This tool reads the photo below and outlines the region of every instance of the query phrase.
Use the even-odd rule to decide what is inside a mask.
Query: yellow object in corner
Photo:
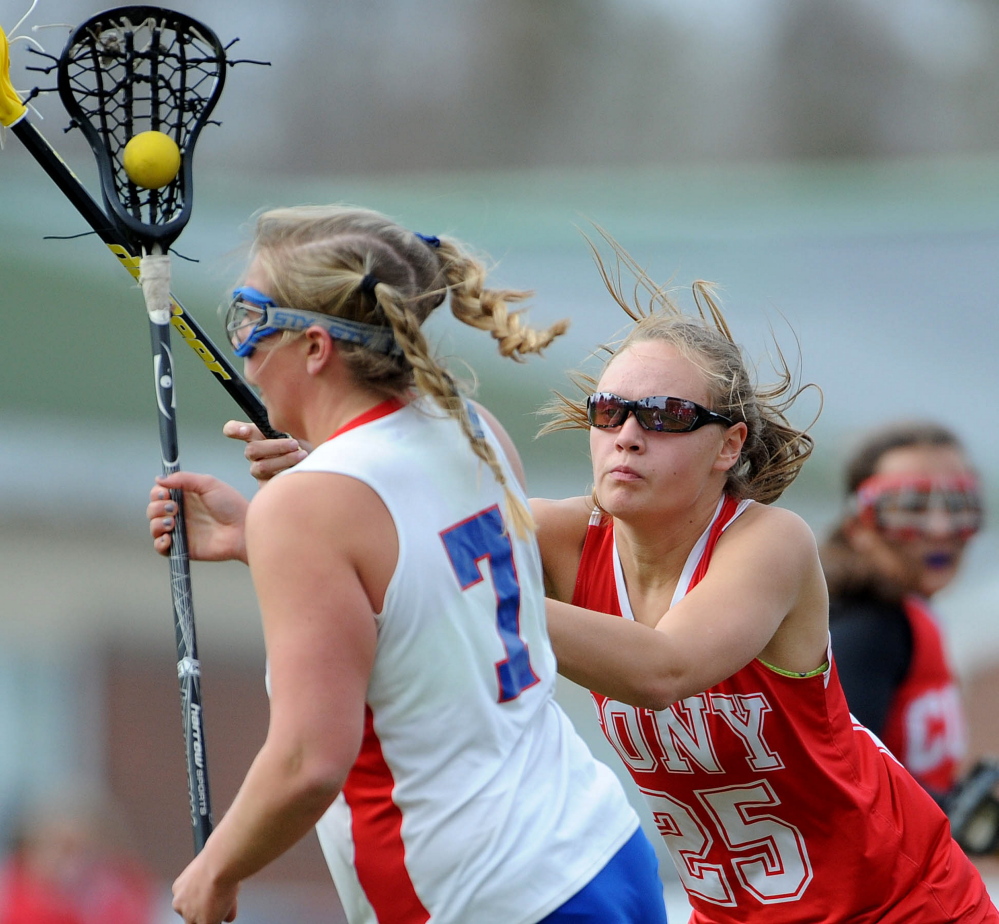
[[[18,121],[23,117],[27,110],[11,83],[9,73],[10,66],[9,55],[9,44],[5,31],[0,27],[0,124],[9,127]]]

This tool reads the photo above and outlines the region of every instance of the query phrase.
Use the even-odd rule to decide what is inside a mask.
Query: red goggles
[[[963,540],[971,538],[982,526],[984,511],[977,478],[972,475],[917,477],[909,475],[875,475],[861,483],[854,494],[855,512],[861,521],[894,541],[909,540],[944,534]]]

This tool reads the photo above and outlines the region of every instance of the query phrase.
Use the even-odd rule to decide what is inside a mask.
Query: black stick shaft
[[[25,116],[9,127],[94,231],[108,247],[134,279],[139,279],[139,258],[134,254],[121,234],[111,225],[102,209],[59,155]],[[184,339],[185,343],[199,355],[203,363],[265,437],[274,438],[285,435],[271,428],[264,405],[224,355],[213,343],[193,317],[188,313],[177,299],[171,296],[172,323]]]
[[[171,497],[176,506],[175,522],[169,559],[171,587],[186,754],[188,785],[195,852],[200,852],[213,828],[200,685],[200,662],[198,657],[191,578],[183,506],[183,491],[170,491]],[[174,381],[170,343],[170,325],[150,319],[150,325],[163,474],[168,476],[180,470],[175,408]]]

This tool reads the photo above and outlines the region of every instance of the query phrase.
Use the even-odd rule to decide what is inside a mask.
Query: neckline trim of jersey
[[[391,397],[352,419],[337,429],[327,440],[331,440],[348,431],[386,416],[404,407],[403,402],[397,398]]]

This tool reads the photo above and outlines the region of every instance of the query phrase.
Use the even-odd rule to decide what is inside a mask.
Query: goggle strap
[[[251,306],[262,311],[262,316],[246,339],[233,352],[242,357],[250,354],[261,339],[283,330],[302,330],[313,325],[321,326],[335,339],[362,345],[374,351],[394,356],[402,355],[402,351],[396,342],[391,329],[315,312],[302,311],[270,305],[266,306]]]
[[[965,474],[917,476],[908,474],[890,475],[878,474],[869,476],[857,486],[855,493],[862,498],[878,495],[887,491],[908,490],[941,490],[975,492],[979,486],[978,478],[972,473]]]
[[[395,340],[393,332],[390,328],[372,325],[330,315],[313,315],[311,322],[325,328],[334,339],[360,344],[376,352],[397,355],[402,353]],[[273,309],[275,314],[290,309]]]

